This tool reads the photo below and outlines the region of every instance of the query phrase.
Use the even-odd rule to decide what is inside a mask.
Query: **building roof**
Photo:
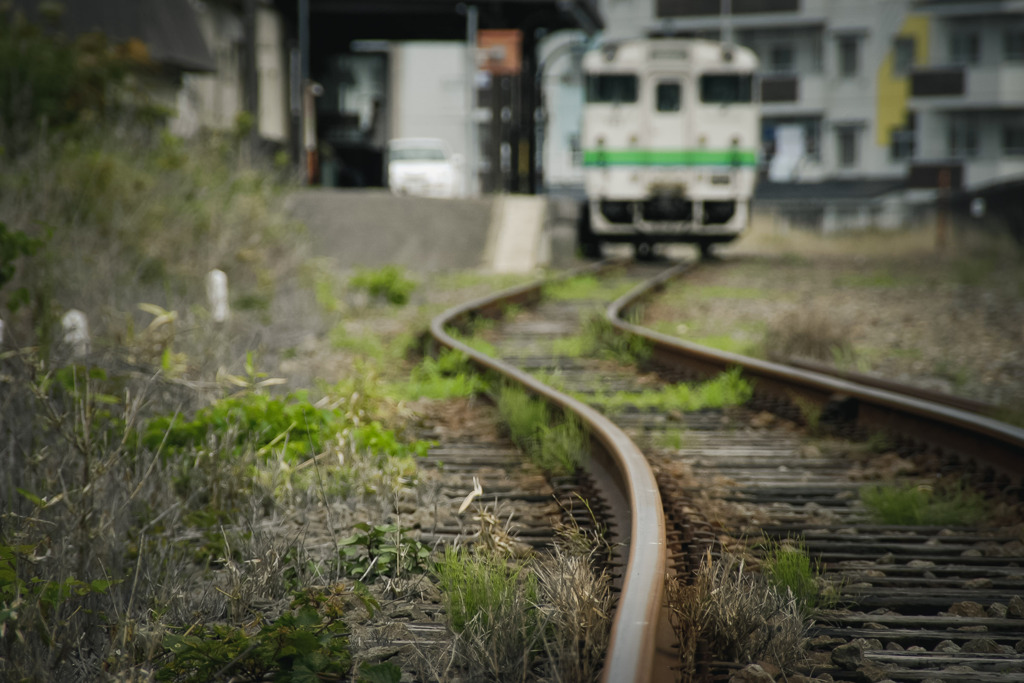
[[[195,11],[187,0],[70,0],[62,5],[62,12],[55,22],[42,19],[40,11],[41,0],[14,0],[13,5],[30,19],[45,26],[55,25],[60,31],[72,36],[98,31],[102,33],[112,42],[120,44],[135,39],[144,44],[153,62],[189,71],[214,71],[216,64],[200,31]]]

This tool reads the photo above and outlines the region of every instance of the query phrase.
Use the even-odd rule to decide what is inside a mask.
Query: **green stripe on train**
[[[583,166],[608,166],[612,165],[649,166],[756,166],[758,158],[757,152],[752,150],[709,150],[701,149],[679,150],[609,150],[592,149],[583,151]]]

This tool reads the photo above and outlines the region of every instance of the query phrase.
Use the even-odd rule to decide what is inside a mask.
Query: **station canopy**
[[[449,0],[308,0],[312,50],[345,51],[352,40],[465,40],[467,27],[467,7],[472,6],[478,9],[478,28],[483,29],[518,29],[532,32],[536,30],[582,29],[592,34],[603,27],[595,0],[479,0],[472,2]],[[297,17],[299,0],[278,0],[276,4],[287,17]]]

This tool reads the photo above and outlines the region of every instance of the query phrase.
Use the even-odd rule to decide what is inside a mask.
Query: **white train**
[[[633,242],[639,256],[649,255],[657,242],[684,242],[696,244],[706,257],[712,244],[734,240],[747,225],[756,178],[760,135],[760,112],[754,76],[759,61],[751,50],[735,45],[697,39],[653,38],[610,43],[587,52],[582,63],[587,82],[581,140],[587,201],[581,211],[577,229],[579,244],[585,256],[599,256],[601,242]]]

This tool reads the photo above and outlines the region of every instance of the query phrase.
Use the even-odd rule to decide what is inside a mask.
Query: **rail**
[[[797,368],[714,349],[669,336],[628,322],[623,316],[626,312],[692,268],[692,264],[680,264],[641,284],[612,303],[605,312],[609,320],[620,332],[644,337],[652,346],[652,360],[677,369],[704,374],[714,374],[733,367],[740,367],[745,376],[753,380],[757,391],[774,394],[788,399],[801,398],[822,406],[836,406],[859,425],[911,437],[943,451],[972,457],[984,462],[996,472],[1020,484],[1024,479],[1024,429],[966,410],[903,394],[890,389],[875,388],[814,371]]]
[[[595,450],[587,468],[614,507],[626,512],[621,528],[629,528],[627,557],[619,599],[612,623],[610,642],[603,667],[602,680],[610,683],[649,681],[655,676],[655,655],[666,568],[666,534],[660,494],[652,471],[642,453],[622,430],[596,410],[546,385],[511,365],[482,353],[450,336],[445,330],[480,315],[496,317],[505,306],[512,304],[524,305],[538,301],[545,281],[538,281],[465,303],[443,312],[431,321],[430,334],[437,344],[463,352],[478,368],[498,374],[554,405],[575,413],[589,429]],[[605,262],[582,270],[588,272],[610,266],[615,262]]]

